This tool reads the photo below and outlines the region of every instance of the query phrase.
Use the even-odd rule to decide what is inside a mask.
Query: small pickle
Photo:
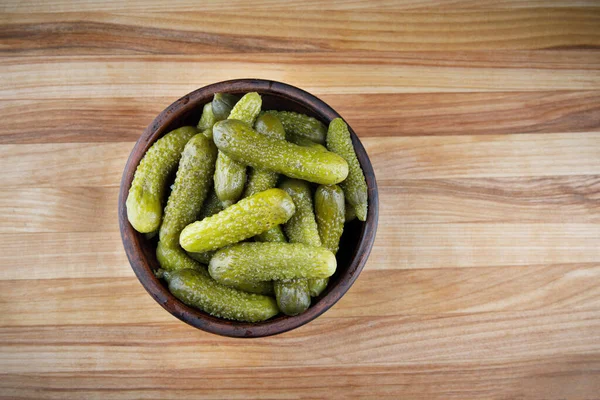
[[[342,234],[345,220],[345,209],[344,194],[340,187],[336,185],[320,185],[315,192],[315,214],[320,238],[323,246],[335,254],[337,253],[340,239]]]
[[[217,159],[214,177],[215,190],[225,209],[234,203],[241,197],[246,181],[246,165],[231,158],[222,151],[219,151]],[[260,112],[262,101],[260,95],[254,91],[245,95],[236,103],[228,117],[229,120],[238,120],[237,123],[243,123],[253,127],[254,121]],[[213,131],[213,140],[214,138],[214,129]]]
[[[208,252],[197,253],[191,252],[186,252],[188,256],[196,261],[200,262],[200,263],[208,265],[210,261],[210,260],[214,254],[214,251],[210,251]]]
[[[346,160],[349,166],[349,171],[347,179],[340,184],[340,186],[344,192],[346,199],[354,208],[357,218],[361,221],[365,221],[367,216],[368,202],[368,191],[366,181],[355,152],[347,125],[341,118],[336,118],[330,123],[327,135],[327,148],[331,151],[340,155]]]
[[[128,220],[139,233],[147,233],[157,231],[161,222],[163,210],[163,200],[166,188],[166,182],[169,176],[177,168],[183,149],[190,138],[198,133],[195,127],[187,126],[170,132],[154,143],[146,153],[137,168],[134,177],[126,202]]]
[[[215,143],[220,150],[239,162],[258,168],[265,169],[280,173],[293,178],[303,179],[311,182],[323,184],[335,184],[344,180],[348,174],[348,165],[344,159],[338,155],[329,151],[322,151],[296,145],[284,140],[275,139],[258,133],[242,122],[231,120],[217,122],[213,128],[213,138]]]
[[[311,192],[309,184],[303,181],[292,179],[286,179],[281,183],[280,188],[286,191],[292,198],[296,207],[296,212],[284,226],[284,230],[291,243],[301,243],[314,246],[321,246],[321,242],[315,217]],[[319,286],[323,286],[321,279],[310,279],[306,287],[306,295],[310,297],[309,290],[314,287]],[[295,291],[301,290],[299,285],[295,285]]]
[[[213,113],[212,104],[208,103],[204,105],[202,114],[200,119],[196,127],[202,132],[212,128],[214,124],[218,121],[215,117]]]
[[[295,213],[295,206],[289,195],[280,189],[269,189],[244,199],[215,215],[193,223],[184,228],[180,236],[180,244],[187,252],[203,252],[213,250],[249,238],[287,221]]]
[[[271,243],[250,242],[241,243],[218,250],[213,257],[209,265],[209,274],[219,282],[231,286],[241,282],[280,280],[307,278],[327,278],[335,273],[336,265],[336,258],[330,251],[324,248],[295,243]]]
[[[174,296],[187,305],[197,308],[214,316],[227,319],[248,322],[258,322],[266,320],[274,316],[279,312],[276,302],[272,297],[256,294],[247,293],[217,283],[212,278],[192,269],[185,269],[171,274],[169,281],[169,289]]]
[[[213,142],[209,140],[202,134],[197,134],[189,140],[183,151],[177,172],[173,189],[168,199],[164,212],[164,216],[159,235],[160,241],[171,247],[178,246],[179,236],[184,227],[196,220],[210,189],[217,151]]]
[[[294,279],[292,280],[278,281],[274,282],[274,289],[276,300],[280,310],[285,314],[291,316],[299,315],[308,309],[311,303],[311,298],[308,286],[308,280],[304,279]]]
[[[233,108],[238,101],[238,97],[234,95],[226,93],[215,93],[213,98],[212,105],[212,111],[216,120],[218,121],[223,120],[228,118]]]
[[[202,208],[198,219],[201,220],[207,217],[209,217],[223,210],[223,207],[214,190],[211,190],[209,194],[206,199]]]
[[[272,110],[265,112],[268,114],[276,115],[283,125],[288,135],[295,135],[307,138],[317,143],[324,144],[326,139],[326,129],[325,125],[316,119],[303,114],[287,111],[277,111]]]

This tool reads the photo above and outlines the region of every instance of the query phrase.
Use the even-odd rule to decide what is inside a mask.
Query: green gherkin
[[[275,299],[263,295],[246,293],[220,284],[204,274],[191,269],[185,269],[171,274],[169,281],[169,289],[174,296],[187,305],[197,308],[214,316],[227,319],[249,322],[258,322],[266,320],[276,315],[279,311]]]
[[[209,265],[209,272],[212,277],[219,282],[226,285],[234,285],[241,282],[280,280],[306,278],[327,278],[335,272],[336,266],[336,258],[328,249],[297,243],[266,243],[254,242],[252,243],[242,243],[220,249],[215,253]]]
[[[217,121],[223,120],[228,118],[233,108],[238,101],[238,97],[234,95],[226,93],[215,93],[213,98],[212,105],[212,111]]]
[[[314,142],[309,139],[305,137],[294,135],[287,135],[287,139],[288,141],[297,145],[305,147],[310,147],[319,150],[323,151],[327,151],[326,147],[321,144]]]
[[[286,191],[292,198],[296,207],[296,212],[284,226],[284,230],[291,243],[301,243],[314,246],[321,246],[321,242],[315,217],[311,191],[308,183],[303,181],[292,179],[287,179],[281,183],[280,188]],[[321,279],[310,279],[306,287],[308,292],[316,292],[318,287],[323,287],[323,283]],[[299,290],[296,284],[296,290]]]
[[[146,153],[137,168],[134,177],[126,202],[128,220],[139,233],[150,233],[158,230],[161,222],[163,210],[163,199],[166,187],[166,182],[170,174],[176,169],[185,145],[190,138],[199,132],[193,127],[186,126],[170,132],[154,143]]]
[[[260,168],[280,173],[293,178],[302,179],[312,182],[323,184],[335,184],[344,180],[348,173],[348,166],[345,160],[338,155],[329,151],[322,151],[307,147],[298,146],[287,141],[276,139],[262,135],[240,121],[230,120],[217,122],[213,128],[213,139],[218,148],[237,161],[255,168]]]
[[[320,238],[323,246],[335,254],[337,253],[340,239],[342,235],[345,219],[345,205],[344,194],[341,188],[336,185],[321,185],[316,189],[315,196],[315,214]]]
[[[353,206],[349,204],[346,201],[345,206],[345,222],[349,222],[355,219],[356,219],[356,212]]]
[[[197,126],[198,129],[203,132],[207,130],[212,128],[214,124],[218,121],[215,117],[213,113],[212,104],[208,103],[204,105],[202,114]]]
[[[179,236],[183,228],[197,219],[211,186],[217,150],[213,142],[209,140],[202,134],[197,134],[189,140],[183,151],[177,172],[172,192],[169,196],[164,212],[164,217],[160,228],[159,237],[160,241],[170,247],[179,246]]]
[[[270,110],[265,113],[277,116],[283,125],[287,134],[290,135],[294,135],[304,137],[316,143],[324,144],[326,136],[326,129],[325,125],[316,119],[303,114],[287,111],[278,111]]]
[[[340,155],[347,161],[349,168],[348,177],[340,185],[344,192],[346,199],[354,208],[357,218],[361,221],[365,221],[367,216],[368,202],[368,190],[365,178],[356,155],[348,128],[345,122],[341,118],[337,118],[331,121],[327,134],[327,148],[331,151]]]
[[[222,211],[201,221],[194,222],[183,229],[180,236],[180,244],[187,252],[203,252],[213,250],[249,238],[287,221],[295,211],[294,203],[287,193],[279,189],[269,189],[244,199]]]
[[[246,165],[231,158],[222,151],[219,151],[217,159],[214,177],[215,186],[215,190],[224,207],[228,207],[233,204],[241,197],[246,180]],[[228,120],[238,120],[237,122],[246,124],[252,126],[261,109],[262,103],[260,95],[254,91],[243,96],[235,105],[229,115]]]
[[[299,315],[308,309],[311,303],[311,297],[307,279],[291,279],[293,280],[278,281],[274,282],[274,291],[279,309],[285,314],[291,316]]]

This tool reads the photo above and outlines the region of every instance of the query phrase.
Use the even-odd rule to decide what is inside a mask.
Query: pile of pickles
[[[217,92],[211,102],[205,105],[197,127],[185,126],[169,132],[151,146],[137,167],[126,203],[128,220],[137,231],[151,237],[158,234],[157,259],[161,267],[155,274],[165,280],[172,294],[185,304],[221,318],[249,322],[264,321],[280,313],[292,316],[301,314],[311,306],[311,297],[317,297],[326,289],[329,277],[336,273],[336,254],[345,223],[355,218],[365,222],[367,214],[367,184],[355,153],[346,123],[340,118],[334,119],[327,127],[317,120],[306,115],[287,111],[263,110],[261,96],[254,91],[240,97]],[[174,183],[169,187],[169,180],[176,170]]]

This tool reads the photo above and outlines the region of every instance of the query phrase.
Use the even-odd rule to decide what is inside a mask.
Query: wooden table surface
[[[218,1],[102,0],[1,0],[0,11],[0,398],[50,399],[344,398],[535,399],[600,400],[600,1],[454,0],[349,0],[328,4],[316,1],[242,0]],[[199,331],[175,319],[152,300],[135,277],[123,251],[117,221],[117,194],[122,171],[134,142],[158,112],[182,95],[210,83],[245,76],[283,81],[312,92],[330,104],[355,128],[370,156],[380,185],[380,223],[373,252],[359,280],[338,304],[308,326],[274,337],[250,340],[224,338]]]

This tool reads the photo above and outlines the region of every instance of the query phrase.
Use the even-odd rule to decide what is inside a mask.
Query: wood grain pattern
[[[0,6],[0,314],[0,399],[51,399],[344,398],[596,400],[600,389],[600,2],[589,0],[447,0],[240,1],[84,0],[2,0]],[[159,111],[184,94],[209,83],[243,76],[281,80],[316,94],[344,116],[359,135],[373,163],[380,188],[380,225],[371,257],[355,285],[331,310],[306,326],[280,336],[249,341],[223,338],[197,331],[175,319],[149,297],[133,274],[122,248],[117,225],[117,191],[125,163],[136,139]]]

